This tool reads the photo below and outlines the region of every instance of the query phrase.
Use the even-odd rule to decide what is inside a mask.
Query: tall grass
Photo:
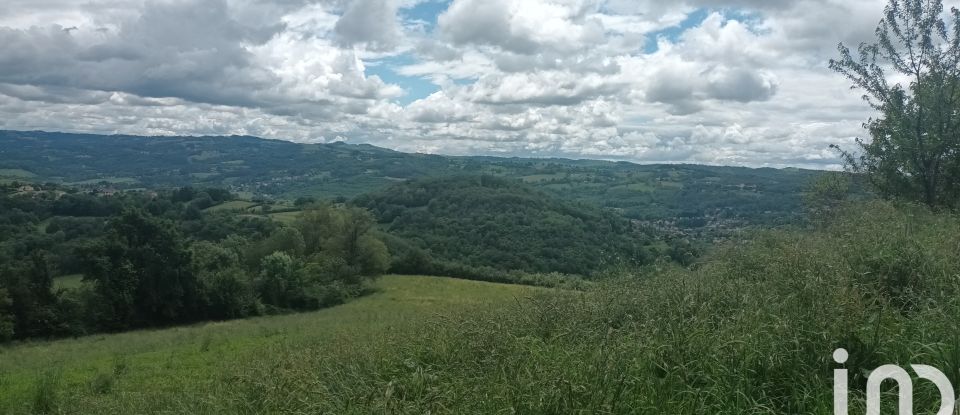
[[[960,222],[954,217],[876,202],[852,207],[825,228],[812,231],[770,231],[719,248],[691,271],[663,265],[640,274],[606,282],[588,292],[555,292],[540,294],[502,309],[434,320],[430,329],[396,338],[385,348],[360,348],[344,354],[308,347],[277,351],[277,357],[254,362],[233,388],[222,391],[231,401],[230,411],[305,413],[645,413],[700,414],[832,413],[832,351],[839,346],[850,350],[852,413],[863,412],[865,373],[883,364],[923,363],[942,368],[953,380],[960,376],[958,330],[960,279]],[[936,412],[939,395],[932,386],[917,382],[916,398],[918,413]]]
[[[55,396],[49,408],[68,413],[256,413],[417,414],[431,413],[612,414],[832,414],[832,351],[839,346],[848,349],[852,413],[862,413],[867,372],[883,364],[926,364],[939,367],[960,387],[960,220],[955,216],[931,213],[919,208],[875,202],[850,207],[820,228],[794,231],[767,231],[718,247],[691,270],[663,264],[594,284],[581,291],[524,289],[500,298],[521,295],[516,301],[476,302],[473,296],[491,294],[496,286],[465,282],[423,278],[342,307],[311,315],[255,320],[260,331],[232,329],[211,337],[209,331],[191,332],[190,342],[147,351],[152,361],[136,356],[119,360],[124,368],[111,377],[101,370],[88,373],[83,390],[57,390],[32,396]],[[933,413],[940,396],[931,383],[916,381],[915,386],[917,413]],[[189,377],[148,389],[158,374],[190,373]],[[401,308],[384,301],[398,297],[416,301],[411,309]],[[884,411],[893,410],[896,389],[887,389]],[[235,341],[270,338],[238,351]],[[288,329],[309,326],[299,335],[276,336]],[[19,372],[8,370],[3,384],[10,385]],[[48,388],[41,380],[32,391]],[[17,356],[13,349],[2,357]],[[162,362],[174,358],[171,368]]]
[[[48,369],[39,375],[34,386],[31,402],[31,409],[34,414],[50,414],[58,411],[58,387],[60,376],[56,370]]]
[[[252,367],[271,363],[303,347],[323,351],[330,359],[345,361],[358,354],[386,356],[399,333],[416,333],[435,316],[460,309],[497,308],[537,288],[418,276],[385,276],[374,282],[377,292],[344,305],[313,312],[201,324],[164,329],[105,334],[46,342],[36,341],[0,347],[0,414],[34,414],[34,399],[41,389],[53,392],[56,413],[96,414],[129,413],[229,413],[235,406],[233,393],[221,392],[240,386]],[[56,369],[56,382],[45,382],[44,373]]]

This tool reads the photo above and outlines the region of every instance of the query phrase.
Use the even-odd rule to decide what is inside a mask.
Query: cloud
[[[438,17],[440,31],[457,45],[491,45],[517,54],[535,54],[544,49],[564,51],[574,51],[604,41],[604,29],[601,20],[585,17],[589,10],[598,6],[590,2],[573,0],[559,1],[531,0],[454,0],[447,11]]]
[[[745,103],[753,101],[765,101],[771,99],[777,90],[777,82],[773,76],[766,73],[745,68],[723,68],[718,70],[710,71],[706,89],[708,96],[719,100],[734,101]]]
[[[26,101],[53,103],[73,103],[93,105],[100,104],[110,99],[113,94],[101,91],[93,91],[64,87],[43,87],[31,85],[0,84],[0,94]]]
[[[688,0],[673,2],[651,0],[86,0],[6,0],[0,20],[0,128],[143,134],[246,134],[308,142],[322,142],[337,139],[381,145],[400,150],[468,154],[586,157],[651,162],[689,162],[762,166],[838,167],[828,144],[850,144],[870,112],[842,79],[826,68],[839,40],[852,45],[872,37],[884,0]]]
[[[475,116],[475,110],[471,105],[453,100],[443,92],[437,92],[424,99],[416,101],[406,108],[405,111],[409,119],[415,122],[430,123],[447,123],[464,122],[472,120]]]
[[[593,74],[586,75],[563,71],[542,71],[534,73],[513,73],[498,75],[489,75],[482,77],[474,84],[462,90],[462,95],[469,101],[487,104],[562,105],[575,105],[594,98],[603,97],[613,98],[626,87],[614,78]]]
[[[261,43],[269,37],[270,29],[242,26],[228,15],[225,1],[176,2],[148,2],[136,19],[124,21],[118,31],[95,31],[88,27],[68,31],[58,25],[25,29],[0,28],[0,81],[15,84],[108,91],[121,91],[148,97],[175,97],[200,102],[248,106],[258,105],[253,92],[268,87],[273,80],[270,75],[251,65],[252,56],[242,43]]]
[[[397,46],[402,33],[401,28],[396,16],[398,5],[396,0],[352,0],[346,10],[337,22],[335,27],[335,31],[339,38],[348,45],[365,44],[376,50],[389,50]]]

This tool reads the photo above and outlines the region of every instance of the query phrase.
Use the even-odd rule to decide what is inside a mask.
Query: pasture
[[[329,358],[364,350],[370,354],[394,348],[393,335],[418,331],[435,316],[477,308],[491,308],[543,289],[432,277],[390,275],[375,281],[375,293],[341,306],[309,313],[283,315],[114,334],[99,335],[48,342],[29,342],[0,347],[0,413],[79,413],[220,412],[230,405],[217,390],[230,390],[252,366],[269,365],[274,359],[301,349],[324,350]]]

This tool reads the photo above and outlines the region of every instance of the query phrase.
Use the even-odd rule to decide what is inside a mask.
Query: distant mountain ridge
[[[801,209],[803,187],[821,172],[808,170],[687,165],[646,165],[610,161],[409,154],[364,144],[305,144],[246,136],[160,137],[58,133],[37,131],[0,131],[0,180],[52,181],[80,186],[110,186],[118,189],[170,187],[190,185],[225,187],[242,194],[289,198],[308,196],[323,198],[352,197],[386,188],[393,183],[418,178],[457,175],[491,175],[519,180],[559,196],[616,210],[628,218],[650,221],[685,221],[698,227],[717,225],[729,220],[750,223],[776,223],[793,220]]]

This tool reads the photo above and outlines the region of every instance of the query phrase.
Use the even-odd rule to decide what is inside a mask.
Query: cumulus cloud
[[[762,101],[769,100],[777,90],[777,82],[773,76],[761,71],[756,71],[745,68],[723,69],[710,71],[706,89],[709,96],[716,99],[741,102]]]
[[[475,109],[469,104],[457,101],[452,99],[443,92],[437,92],[424,99],[418,100],[413,103],[405,109],[409,119],[415,122],[430,123],[456,123],[469,121],[475,117]]]
[[[601,97],[614,98],[628,86],[618,82],[617,79],[594,74],[583,75],[564,71],[541,71],[534,73],[512,73],[499,75],[488,75],[481,78],[469,87],[464,89],[461,95],[473,102],[488,104],[562,105],[575,105],[591,99]]]
[[[602,158],[646,162],[686,162],[764,166],[836,167],[838,161],[827,145],[851,143],[870,111],[826,65],[839,40],[852,45],[871,38],[884,0],[687,0],[671,2],[652,0],[234,0],[6,0],[0,19],[0,128],[136,134],[246,134],[308,142],[339,140],[371,143],[405,151]]]
[[[237,105],[255,105],[256,97],[250,92],[266,88],[273,80],[269,74],[251,66],[251,55],[241,42],[259,43],[265,41],[271,34],[268,29],[243,26],[228,16],[225,1],[147,3],[138,18],[123,22],[119,30],[92,30],[86,27],[69,31],[58,25],[22,29],[0,28],[0,82],[44,87],[71,88],[105,91],[121,91],[149,97],[178,97],[193,101]]]
[[[463,45],[475,44],[495,46],[507,51],[523,54],[535,54],[545,49],[573,51],[604,41],[604,29],[601,20],[588,17],[588,11],[597,7],[595,3],[578,0],[454,0],[447,11],[439,16],[440,31],[455,43]]]
[[[353,0],[336,24],[335,31],[342,41],[349,45],[360,44],[367,44],[378,50],[388,50],[396,46],[402,34],[400,25],[396,17],[398,5],[396,0]]]

